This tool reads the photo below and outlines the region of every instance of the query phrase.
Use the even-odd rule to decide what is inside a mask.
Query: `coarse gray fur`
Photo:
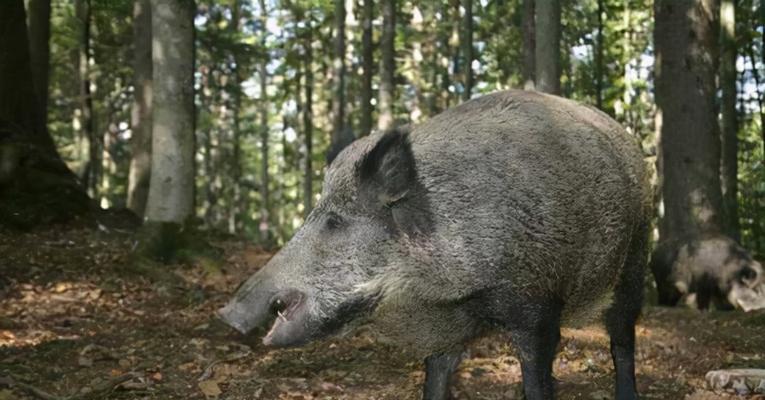
[[[380,291],[383,295],[375,316],[380,333],[425,352],[442,351],[471,337],[481,324],[470,309],[454,306],[482,292],[504,290],[530,297],[553,296],[564,302],[563,321],[580,321],[576,314],[591,313],[593,305],[602,308],[618,280],[631,240],[649,218],[645,165],[635,139],[627,135],[619,125],[600,112],[564,99],[534,92],[512,91],[483,96],[444,113],[411,131],[411,143],[422,193],[410,194],[427,198],[433,227],[424,240],[400,240],[391,244],[394,250],[388,266],[361,285],[363,290]],[[382,132],[354,143],[327,174],[323,202],[331,208],[350,204],[359,187],[351,178],[357,161],[382,136]]]
[[[461,104],[406,132],[379,132],[354,142],[339,154],[327,171],[321,199],[293,240],[239,290],[236,297],[222,312],[224,319],[244,332],[263,322],[267,300],[280,291],[297,290],[305,294],[305,313],[286,318],[281,328],[285,337],[303,335],[280,343],[297,344],[361,323],[369,323],[382,338],[407,347],[420,356],[458,351],[467,342],[488,329],[511,327],[516,316],[534,310],[533,304],[560,304],[557,314],[564,323],[576,323],[591,319],[613,302],[616,285],[624,288],[619,307],[627,307],[636,319],[642,299],[641,289],[650,214],[650,194],[647,174],[638,141],[602,112],[559,97],[534,92],[508,91],[487,95]],[[361,298],[365,310],[348,317],[336,314],[357,308]],[[300,319],[299,329],[291,321]]]

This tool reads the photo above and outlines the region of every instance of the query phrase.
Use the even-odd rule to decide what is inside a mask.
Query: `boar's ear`
[[[403,199],[416,183],[416,175],[415,162],[410,143],[408,129],[394,129],[385,133],[368,153],[362,159],[359,168],[360,187],[369,201],[379,201],[385,206],[390,206]]]

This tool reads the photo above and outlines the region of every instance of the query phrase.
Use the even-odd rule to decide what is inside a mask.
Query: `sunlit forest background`
[[[265,244],[282,244],[300,225],[311,202],[319,196],[326,158],[334,133],[337,138],[363,136],[378,125],[382,21],[381,8],[376,5],[366,13],[362,1],[199,0],[194,20],[195,40],[194,82],[196,114],[196,161],[195,220],[199,228],[244,235]],[[131,106],[133,102],[135,65],[133,2],[109,0],[52,0],[51,5],[49,129],[63,158],[87,186],[88,193],[103,207],[127,207],[131,153]],[[463,1],[427,2],[400,0],[395,9],[395,88],[392,115],[397,124],[418,123],[471,97],[503,89],[524,87],[523,3],[519,0],[475,0],[469,13]],[[641,139],[647,159],[656,156],[653,87],[653,13],[651,0],[563,1],[561,24],[561,95],[600,107]],[[765,171],[763,167],[763,29],[757,0],[740,0],[736,7],[736,75],[738,126],[738,202],[742,244],[759,254],[765,252],[765,236],[759,223],[765,214]],[[344,43],[340,49],[336,39],[338,28],[344,31]],[[340,79],[345,88],[344,97],[336,95]],[[369,53],[371,70],[365,70],[365,51]],[[339,125],[333,118],[342,107]],[[365,87],[365,79],[371,80],[371,91]]]
[[[0,400],[15,399],[421,399],[428,369],[407,350],[378,341],[363,327],[343,338],[329,337],[298,348],[276,349],[261,345],[261,335],[240,335],[215,315],[242,283],[273,259],[319,203],[324,175],[345,146],[371,133],[427,122],[437,114],[488,93],[509,89],[554,94],[603,110],[639,141],[651,175],[654,205],[651,274],[646,274],[642,314],[635,329],[637,390],[645,399],[736,399],[765,390],[765,277],[761,265],[765,250],[765,0],[0,0]],[[563,328],[552,370],[560,399],[612,399],[617,351],[602,327],[586,325],[579,329]],[[522,398],[524,369],[511,332],[493,332],[470,343],[453,378],[450,393],[458,399]],[[456,259],[435,273],[390,273],[403,288],[412,275],[431,278],[439,290],[410,292],[419,305],[454,306],[480,305],[493,286],[442,295],[440,284],[463,260]],[[291,303],[255,285],[243,287],[261,297],[275,327],[304,300],[291,290]],[[324,283],[355,260],[341,264],[304,260],[322,279],[300,272],[302,279]],[[354,237],[326,234],[308,245],[371,247]],[[548,173],[552,155],[535,153],[518,173]],[[559,248],[542,240],[548,229],[567,242],[571,233],[534,215],[540,222],[538,249]],[[591,258],[579,248],[559,254],[541,254],[539,263],[576,256],[583,267]],[[558,145],[561,170],[583,165]],[[573,200],[583,210],[598,192],[580,189]],[[541,319],[536,295],[518,306]],[[508,270],[522,278],[531,269],[522,258]],[[516,93],[505,98],[535,98],[563,105],[545,94]],[[571,176],[608,186],[583,167]],[[631,286],[631,312],[637,313],[639,279]],[[603,276],[576,284],[606,290]],[[311,218],[335,224],[328,214],[321,204]],[[474,240],[448,251],[483,251]],[[557,206],[561,199],[541,194],[534,202]],[[476,159],[476,176],[497,171]],[[428,202],[460,197],[443,189]],[[583,233],[597,223],[577,214]],[[735,379],[715,379],[714,372],[734,372]],[[530,135],[505,126],[513,140]],[[427,219],[429,211],[417,208],[413,215]],[[602,235],[577,237],[568,246]],[[473,170],[453,174],[471,180]],[[407,140],[406,128],[391,133]],[[411,258],[413,267],[430,253]],[[545,264],[538,274],[556,270]]]

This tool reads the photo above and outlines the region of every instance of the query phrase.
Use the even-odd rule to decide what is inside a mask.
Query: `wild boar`
[[[635,322],[640,312],[650,216],[650,194],[645,166],[637,141],[604,113],[562,98],[534,92],[505,91],[470,100],[412,129],[382,132],[357,140],[341,152],[326,172],[321,199],[289,243],[241,286],[232,300],[219,312],[223,320],[243,333],[273,321],[262,343],[274,346],[296,346],[367,323],[381,338],[409,348],[425,359],[424,399],[446,399],[449,395],[449,383],[466,343],[493,329],[508,330],[521,358],[525,394],[529,400],[554,398],[552,368],[562,324],[581,323],[604,311],[616,373],[617,399],[636,399],[634,370]]]
[[[708,309],[712,303],[718,310],[730,310],[735,307],[748,311],[765,307],[765,276],[762,265],[751,257],[749,253],[732,239],[722,235],[716,234],[667,241],[660,243],[653,252],[650,264],[657,285],[659,305],[674,306],[685,296],[694,295],[696,306],[700,309]]]

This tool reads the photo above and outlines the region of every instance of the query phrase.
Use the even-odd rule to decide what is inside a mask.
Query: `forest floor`
[[[250,346],[239,343],[237,336],[214,318],[214,311],[222,305],[242,280],[265,263],[271,255],[235,238],[210,239],[221,250],[216,258],[194,257],[173,265],[148,268],[131,267],[128,260],[133,243],[128,232],[58,227],[30,233],[0,232],[0,400],[39,399],[418,399],[424,376],[421,363],[408,357],[405,351],[375,343],[363,330],[351,337],[325,340],[300,349],[272,350],[252,342]],[[742,399],[730,393],[716,393],[705,389],[704,376],[708,370],[737,367],[765,368],[765,314],[723,313],[647,307],[638,328],[637,372],[640,391],[644,399]],[[560,399],[612,399],[612,370],[607,337],[600,326],[576,330],[566,329],[554,367]],[[457,399],[520,399],[521,369],[505,334],[495,334],[473,343],[457,373],[453,393]]]

